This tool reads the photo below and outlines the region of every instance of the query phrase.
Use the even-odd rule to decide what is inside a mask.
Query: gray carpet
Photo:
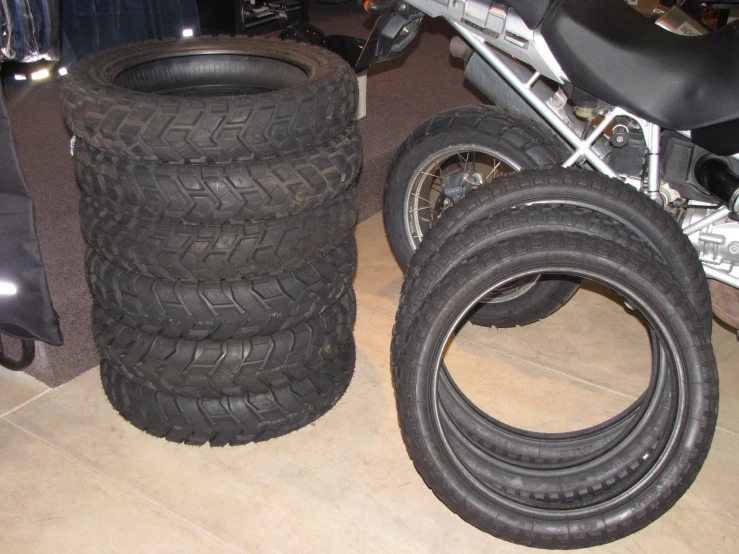
[[[90,329],[91,299],[84,279],[83,260],[84,247],[79,228],[77,209],[79,193],[74,177],[69,151],[70,134],[62,121],[58,83],[30,88],[10,88],[7,92],[7,100],[22,167],[35,202],[37,229],[53,302],[60,316],[65,342],[60,348],[37,344],[37,359],[27,372],[51,386],[58,386],[99,363]],[[370,69],[368,81],[368,116],[359,122],[364,144],[364,165],[359,179],[360,221],[380,211],[386,171],[393,153],[406,136],[425,119],[443,110],[457,106],[481,103],[480,98],[463,83],[461,64],[449,56],[448,45],[453,32],[444,21],[426,20],[420,37],[406,57]],[[311,21],[326,32],[368,37],[374,20],[353,4],[327,5],[312,4]]]

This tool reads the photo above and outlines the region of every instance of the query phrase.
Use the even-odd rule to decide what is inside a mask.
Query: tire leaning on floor
[[[117,47],[92,55],[73,65],[63,83],[62,103],[65,119],[75,135],[95,148],[132,159],[169,162],[226,163],[269,159],[305,151],[338,135],[352,123],[358,100],[358,88],[353,69],[338,56],[324,49],[288,41],[237,36],[154,41]]]
[[[89,197],[83,196],[80,205],[80,220],[84,239],[98,254],[128,270],[156,278],[191,281],[216,281],[224,279],[253,278],[296,269],[326,255],[337,247],[351,234],[356,221],[357,207],[356,187],[351,187],[329,203],[314,209],[283,218],[239,225],[206,226],[202,225],[176,225],[150,222],[122,215],[101,206]]]
[[[401,290],[400,303],[403,307],[403,318],[398,318],[393,330],[391,352],[400,351],[408,340],[409,328],[429,291],[454,269],[482,251],[496,247],[499,243],[526,237],[532,233],[575,232],[596,237],[625,247],[656,263],[661,263],[658,254],[627,228],[603,214],[574,206],[564,205],[537,205],[533,207],[510,208],[497,212],[493,216],[473,221],[439,242],[432,236],[420,246],[418,255],[424,262],[416,268],[408,271]],[[629,409],[607,421],[589,429],[556,435],[550,434],[545,438],[539,434],[513,429],[477,409],[443,370],[440,385],[440,396],[444,409],[455,417],[455,423],[461,432],[483,452],[502,461],[516,460],[518,466],[534,468],[565,468],[574,463],[582,463],[604,453],[614,445],[616,440],[631,431],[643,407],[642,398],[635,401]],[[450,218],[455,217],[459,205],[449,211]]]
[[[329,363],[351,336],[356,316],[356,299],[351,289],[342,299],[311,319],[293,328],[270,335],[241,340],[214,341],[208,340],[197,341],[173,340],[135,330],[117,321],[98,306],[93,306],[93,333],[102,357],[124,376],[142,386],[163,392],[185,396],[214,398],[264,392],[270,388],[284,387],[308,377]]]
[[[170,339],[201,340],[207,339],[219,341],[233,339],[244,339],[259,335],[264,336],[291,328],[317,315],[340,298],[350,288],[357,266],[357,251],[355,238],[351,236],[326,256],[296,269],[273,276],[264,276],[249,280],[245,279],[200,283],[156,279],[125,270],[103,258],[88,247],[86,255],[86,275],[93,299],[108,312],[129,327]]]
[[[104,389],[112,405],[125,419],[138,428],[150,434],[173,442],[194,445],[202,445],[208,443],[212,446],[239,445],[272,439],[304,427],[321,417],[335,405],[347,390],[353,375],[356,355],[354,342],[352,338],[333,360],[308,378],[282,388],[270,389],[266,392],[237,397],[195,398],[162,393],[139,385],[123,377],[105,359],[101,363],[101,376]]]
[[[712,323],[711,300],[706,277],[696,251],[673,217],[648,197],[617,179],[612,179],[598,173],[559,168],[553,168],[506,175],[496,180],[495,186],[480,187],[472,191],[432,227],[427,236],[429,246],[418,251],[409,270],[416,273],[423,272],[426,261],[447,237],[482,219],[494,217],[500,210],[528,204],[566,204],[596,211],[619,222],[655,251],[667,265],[710,331]],[[524,324],[506,315],[502,322],[504,326]]]
[[[474,255],[452,270],[426,294],[420,308],[415,311],[404,346],[393,352],[398,410],[402,433],[411,458],[426,483],[450,509],[481,530],[516,543],[545,548],[581,548],[607,543],[639,530],[666,512],[684,493],[695,478],[709,450],[718,412],[718,376],[709,336],[702,321],[665,264],[654,263],[621,246],[582,233],[530,233]],[[653,409],[645,411],[638,431],[623,439],[616,456],[610,453],[580,466],[568,467],[566,480],[558,471],[527,468],[523,479],[514,464],[491,459],[469,445],[443,411],[435,412],[437,363],[447,345],[446,337],[455,327],[461,311],[472,305],[493,284],[529,272],[555,269],[604,282],[626,296],[655,329],[667,359],[660,366],[662,387],[671,379],[680,393],[652,397]],[[402,322],[407,315],[401,303],[397,321]]]
[[[352,125],[336,137],[323,144],[281,158],[250,163],[212,164],[168,164],[133,160],[111,155],[79,141],[75,144],[74,155],[77,179],[83,191],[102,206],[123,214],[140,219],[159,222],[216,225],[284,217],[318,207],[345,191],[355,181],[362,159],[361,141],[356,125]]]

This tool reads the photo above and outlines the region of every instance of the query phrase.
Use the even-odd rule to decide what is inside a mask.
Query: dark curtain
[[[61,0],[61,15],[63,36],[62,47],[62,64],[66,66],[92,53],[116,45],[153,39],[161,39],[167,37],[180,37],[183,28],[193,28],[195,36],[199,34],[199,27],[196,0]]]

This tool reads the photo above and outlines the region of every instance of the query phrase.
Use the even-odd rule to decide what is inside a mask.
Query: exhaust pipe
[[[453,57],[463,60],[465,64],[464,77],[495,105],[512,109],[547,129],[552,128],[523,98],[517,91],[513,88],[480,56],[461,37],[455,36],[450,42],[450,52]],[[557,115],[578,134],[582,133],[587,123],[576,117],[571,106],[566,103],[566,96],[562,95],[561,102],[554,102],[559,106],[550,105]],[[527,82],[534,73],[531,68],[509,56],[498,52],[511,70],[520,80]],[[539,78],[531,89],[542,101],[547,102],[558,92],[545,78]],[[601,157],[605,157],[611,150],[611,146],[605,138],[601,136],[592,147]],[[572,147],[557,133],[552,134],[571,151]]]
[[[542,125],[549,126],[530,105],[494,70],[460,37],[456,36],[450,42],[450,52],[453,57],[463,60],[465,64],[464,77],[489,99],[494,104],[511,108]],[[533,71],[523,64],[508,56],[503,56],[506,63],[520,80],[527,81],[533,75]],[[544,102],[554,95],[555,90],[547,84],[544,79],[539,79],[535,84],[532,89]]]

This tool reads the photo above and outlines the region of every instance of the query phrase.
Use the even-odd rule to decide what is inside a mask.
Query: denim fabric
[[[198,14],[195,0],[61,0],[61,8],[62,30],[64,37],[62,44],[62,64],[67,65],[94,52],[116,45],[147,40],[181,36],[182,28],[189,27],[199,34]]]

